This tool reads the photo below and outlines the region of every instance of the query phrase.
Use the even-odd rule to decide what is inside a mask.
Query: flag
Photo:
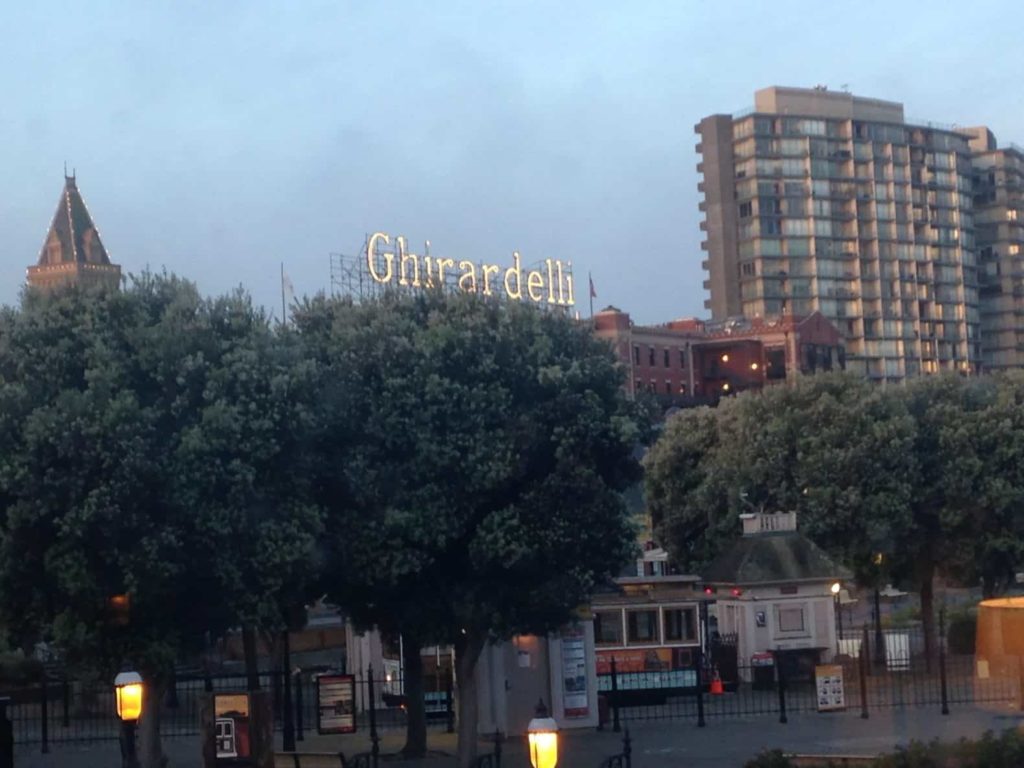
[[[589,284],[590,298],[597,298],[596,290],[592,278],[588,273]]]
[[[289,276],[284,272],[282,270],[282,290],[287,294],[289,298],[294,299],[295,292],[293,283]]]

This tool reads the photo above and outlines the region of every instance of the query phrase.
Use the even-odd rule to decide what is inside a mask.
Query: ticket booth
[[[538,700],[544,700],[560,729],[592,728],[598,725],[597,681],[592,620],[581,619],[548,636],[517,636],[506,642],[485,647],[476,670],[479,713],[479,733],[521,734],[534,716]]]

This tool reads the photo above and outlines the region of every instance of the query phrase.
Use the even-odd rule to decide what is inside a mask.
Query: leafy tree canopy
[[[316,379],[288,346],[275,337],[264,314],[241,293],[213,300],[202,299],[193,285],[174,277],[144,275],[122,292],[63,291],[52,294],[26,293],[21,308],[3,310],[0,326],[0,613],[23,641],[42,639],[55,642],[72,662],[85,660],[109,668],[129,663],[157,675],[185,653],[198,650],[205,632],[217,635],[240,622],[281,623],[280,602],[300,592],[320,528],[320,515],[302,486],[301,474],[288,472],[311,416],[308,399]],[[122,593],[131,600],[127,624],[112,619],[107,600]]]
[[[458,651],[460,687],[470,685],[476,659],[486,640],[553,629],[568,620],[599,583],[616,574],[632,552],[635,536],[620,493],[639,477],[633,449],[641,433],[637,413],[621,392],[622,375],[608,347],[571,319],[522,305],[431,291],[358,304],[320,299],[296,312],[297,331],[336,387],[325,395],[325,406],[338,424],[344,461],[326,462],[343,475],[343,486],[324,484],[343,514],[328,517],[330,557],[328,593],[365,622],[395,627],[411,642],[452,642]],[[474,700],[464,687],[462,701]],[[462,724],[468,734],[476,721]]]

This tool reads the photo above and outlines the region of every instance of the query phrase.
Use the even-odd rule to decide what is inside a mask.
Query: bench
[[[842,768],[849,766],[871,765],[877,760],[877,756],[821,754],[785,754],[787,758],[795,768],[819,768],[826,766],[833,768]]]

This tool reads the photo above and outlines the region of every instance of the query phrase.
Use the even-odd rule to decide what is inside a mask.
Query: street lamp
[[[136,723],[142,713],[143,681],[141,676],[136,671],[126,671],[118,674],[114,679],[116,711],[122,723],[121,736],[122,766],[126,768],[135,768],[138,764],[135,747],[135,731]]]
[[[537,706],[534,718],[529,722],[527,729],[530,761],[533,768],[555,768],[558,760],[558,729],[555,720],[549,716],[548,710],[541,699]]]
[[[880,593],[879,588],[879,583],[885,558],[883,553],[879,552],[874,555],[873,561],[877,569],[874,587],[873,601],[874,603],[874,632],[875,636],[874,653],[874,660],[876,665],[880,667],[885,665],[886,661],[886,654],[884,646],[884,639],[881,627]]]
[[[840,582],[836,581],[831,585],[830,589],[834,602],[834,612],[836,617],[837,627],[836,651],[838,657],[841,653],[841,645],[843,632],[841,606],[840,598],[841,586]]]

